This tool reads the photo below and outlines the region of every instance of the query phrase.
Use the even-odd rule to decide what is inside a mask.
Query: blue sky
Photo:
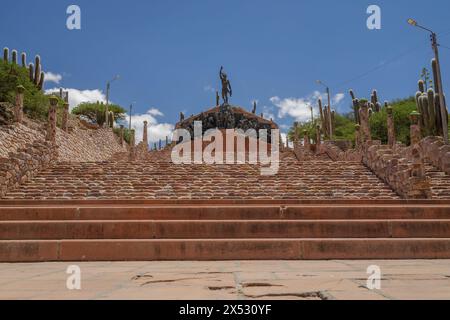
[[[324,91],[314,81],[320,79],[329,84],[333,93],[339,102],[335,107],[342,112],[349,110],[348,88],[353,88],[358,96],[369,96],[370,90],[377,88],[382,101],[413,95],[417,90],[417,81],[422,67],[429,67],[432,54],[427,34],[406,24],[407,17],[412,17],[439,33],[441,45],[450,48],[450,24],[448,20],[449,0],[431,0],[427,2],[415,0],[375,1],[355,0],[229,0],[225,1],[207,0],[130,0],[126,1],[100,0],[56,0],[22,1],[4,1],[0,15],[0,45],[27,52],[29,57],[41,54],[45,71],[62,76],[59,84],[46,82],[46,90],[60,86],[74,90],[74,99],[94,99],[104,91],[106,81],[120,73],[121,79],[112,84],[111,101],[127,107],[132,102],[136,102],[136,121],[150,120],[155,138],[165,135],[170,126],[178,120],[180,110],[188,115],[197,113],[213,105],[215,101],[213,90],[219,87],[218,70],[223,64],[230,77],[234,92],[231,103],[250,109],[252,100],[258,100],[258,112],[264,112],[285,128],[297,118],[301,120],[308,113],[304,104],[314,100],[318,90]],[[66,28],[66,9],[71,3],[81,7],[82,29],[70,31]],[[382,30],[368,30],[366,8],[372,4],[380,5],[382,12]],[[441,48],[444,87],[450,87],[450,49]]]

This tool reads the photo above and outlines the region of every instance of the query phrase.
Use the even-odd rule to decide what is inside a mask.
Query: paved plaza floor
[[[123,299],[156,300],[162,299],[177,300],[205,299],[209,300],[224,299],[246,300],[253,299],[365,299],[373,300],[386,299],[450,299],[450,260],[392,260],[390,261],[233,261],[201,262],[119,262],[61,263],[0,264],[0,299]],[[65,272],[70,265],[78,265],[81,271],[81,290],[67,290],[67,279],[71,276]],[[381,271],[380,289],[367,289],[367,267],[377,265]]]

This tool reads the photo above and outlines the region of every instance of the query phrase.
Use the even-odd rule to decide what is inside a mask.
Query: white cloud
[[[263,106],[263,118],[268,120],[273,119],[271,120],[275,120],[275,116],[273,112],[273,107],[271,107]]]
[[[155,108],[151,108],[145,114],[133,114],[131,118],[131,127],[135,130],[136,142],[137,144],[143,140],[143,131],[144,121],[148,121],[148,138],[150,146],[152,147],[154,143],[158,143],[160,139],[165,143],[166,136],[170,138],[174,129],[174,125],[167,123],[159,123],[156,117],[163,116],[162,112]],[[129,126],[130,117],[128,113],[125,118],[121,123],[127,127]]]
[[[152,108],[148,110],[147,113],[153,116],[164,116],[164,114],[159,110],[155,108]]]
[[[212,86],[210,85],[205,85],[203,89],[206,92],[216,93],[217,90]]]
[[[318,99],[321,98],[324,106],[327,104],[327,95],[318,91],[314,91],[313,93],[305,97],[299,98],[281,98],[277,96],[270,98],[270,100],[278,109],[278,116],[281,120],[286,117],[292,117],[295,121],[304,122],[311,120],[311,105],[313,108],[313,112],[316,117],[318,113]],[[334,108],[344,99],[345,95],[342,93],[337,93],[332,99],[332,105]]]
[[[60,83],[62,79],[62,75],[53,73],[51,72],[46,72],[44,77],[44,81],[47,82],[52,82],[58,84]]]
[[[340,103],[345,97],[346,96],[342,93],[340,93],[336,94],[333,98],[333,105],[336,105]]]
[[[287,133],[280,133],[281,137],[282,144],[285,146],[286,146]],[[294,145],[292,141],[289,141],[289,147],[293,148]]]
[[[69,92],[69,99],[70,111],[81,103],[86,102],[106,102],[106,97],[104,93],[100,90],[96,89],[92,90],[81,90],[70,88],[63,88],[63,91]],[[52,88],[54,89],[49,89],[45,91],[46,94],[59,93],[60,89],[58,88]]]

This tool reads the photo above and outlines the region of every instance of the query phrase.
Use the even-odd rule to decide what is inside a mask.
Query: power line
[[[383,68],[416,51],[416,50],[424,47],[424,44],[420,44],[409,49],[401,54],[398,55],[390,59],[389,59],[382,63],[357,76],[348,80],[342,82],[332,87],[336,88],[334,89],[339,89],[348,84],[355,81],[365,77]]]

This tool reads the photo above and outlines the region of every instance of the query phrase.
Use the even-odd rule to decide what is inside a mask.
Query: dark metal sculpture
[[[222,98],[224,102],[224,104],[228,104],[229,100],[228,96],[232,97],[232,90],[230,82],[226,73],[223,72],[223,67],[222,65],[219,75],[221,80],[222,86]]]

